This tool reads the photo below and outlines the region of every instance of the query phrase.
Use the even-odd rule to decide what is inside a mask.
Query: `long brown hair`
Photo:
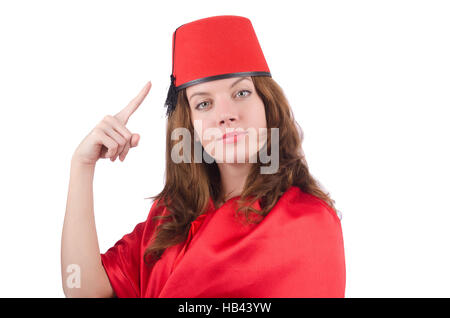
[[[249,217],[252,212],[260,216],[259,220],[271,210],[286,190],[292,186],[297,186],[303,191],[323,200],[336,212],[334,202],[311,175],[302,149],[303,131],[295,120],[287,99],[282,89],[271,77],[261,76],[256,76],[252,78],[257,93],[264,103],[267,125],[267,154],[271,153],[271,128],[279,128],[279,169],[277,173],[271,174],[260,174],[260,167],[268,165],[262,163],[258,160],[254,163],[248,176],[238,202],[237,214],[244,213],[247,222],[257,223],[254,218],[252,222]],[[220,173],[215,161],[210,164],[202,161],[201,163],[194,162],[194,153],[189,163],[176,163],[171,160],[171,148],[179,141],[171,139],[171,133],[176,128],[183,127],[188,129],[191,136],[194,136],[194,128],[192,124],[189,104],[185,89],[179,91],[176,108],[167,121],[166,138],[166,152],[165,185],[162,191],[149,199],[158,200],[158,206],[164,206],[170,213],[165,216],[155,216],[154,220],[164,220],[156,229],[153,242],[145,249],[144,260],[148,265],[147,256],[151,256],[152,263],[160,258],[166,248],[185,241],[188,235],[190,224],[194,220],[208,208],[209,198],[211,198],[216,206],[222,200],[221,191]],[[250,207],[256,200],[260,200],[261,211]],[[191,149],[194,149],[194,142],[200,142],[191,137]]]

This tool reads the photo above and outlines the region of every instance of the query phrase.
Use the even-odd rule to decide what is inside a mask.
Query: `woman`
[[[345,297],[345,265],[342,232],[333,202],[310,174],[301,148],[302,134],[292,115],[288,102],[281,89],[272,78],[251,23],[247,18],[234,16],[216,16],[195,21],[181,26],[174,33],[171,84],[166,102],[168,119],[166,138],[166,170],[165,187],[154,199],[147,220],[139,224],[105,253],[99,253],[91,205],[83,207],[89,212],[76,212],[71,202],[78,193],[70,189],[63,233],[62,252],[63,285],[66,278],[65,268],[71,263],[80,264],[82,287],[76,289],[63,286],[66,296],[172,297]],[[72,158],[71,187],[78,187],[82,179],[92,181],[94,164],[99,158],[124,159],[129,149],[137,145],[138,135],[131,134],[124,125],[151,89],[148,83],[138,96],[122,111],[114,117],[107,116],[103,121],[96,138],[86,138],[98,146],[95,153],[83,141]],[[75,250],[77,233],[88,247],[81,257]]]

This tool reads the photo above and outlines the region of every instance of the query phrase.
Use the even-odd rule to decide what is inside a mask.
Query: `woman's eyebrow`
[[[251,80],[247,77],[242,77],[240,78],[231,85],[230,88],[231,88],[241,81],[246,80]],[[197,95],[209,95],[209,93],[207,92],[197,92],[193,94],[192,94],[189,99],[189,100],[193,99],[191,98]]]

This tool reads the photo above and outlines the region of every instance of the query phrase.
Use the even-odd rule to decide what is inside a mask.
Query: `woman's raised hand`
[[[139,93],[127,106],[114,116],[106,115],[82,141],[73,154],[72,161],[76,161],[81,164],[94,166],[99,158],[110,158],[111,161],[115,161],[117,157],[123,162],[130,148],[137,146],[140,138],[139,134],[133,134],[125,127],[130,117],[140,105],[147,95],[151,87],[151,82],[148,82]]]

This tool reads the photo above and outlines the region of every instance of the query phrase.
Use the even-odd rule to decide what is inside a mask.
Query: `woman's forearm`
[[[95,169],[95,165],[85,165],[73,160],[72,159],[71,165],[69,187],[62,235],[61,248],[61,269],[63,288],[64,292],[67,297],[108,297],[113,296],[113,292],[106,274],[101,262],[100,253],[96,229],[93,204],[93,182]]]

